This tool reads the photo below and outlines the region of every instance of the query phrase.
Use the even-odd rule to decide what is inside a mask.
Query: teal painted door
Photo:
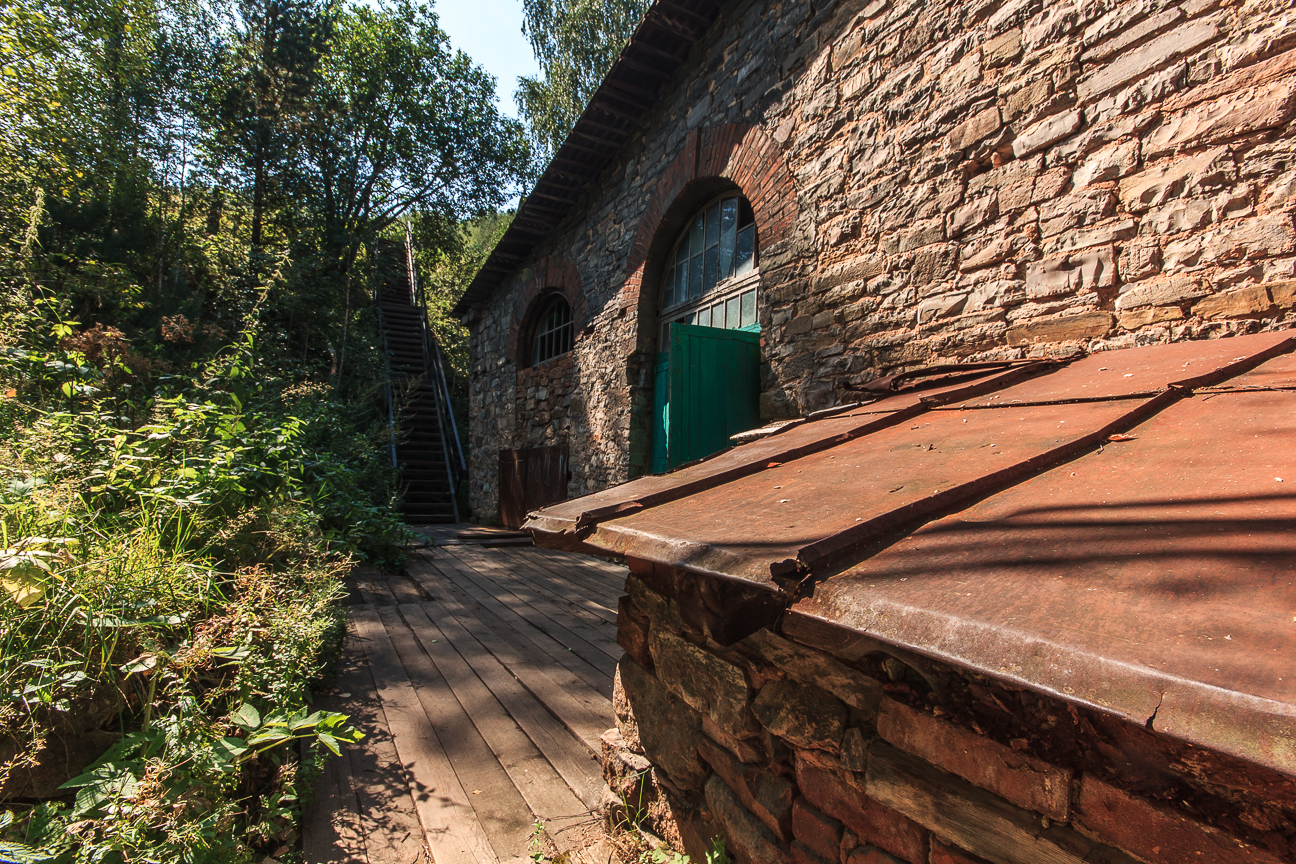
[[[670,352],[665,376],[668,380],[668,396],[661,415],[664,432],[667,468],[708,456],[731,445],[730,436],[759,426],[759,383],[760,333],[672,323],[670,327]]]
[[[654,383],[653,433],[652,442],[651,473],[658,474],[666,472],[670,466],[668,458],[669,394],[669,352],[658,353],[655,369]]]

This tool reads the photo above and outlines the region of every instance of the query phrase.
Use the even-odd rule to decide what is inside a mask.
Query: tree
[[[530,158],[521,124],[498,113],[493,79],[462,52],[453,52],[433,12],[406,0],[382,7],[352,6],[338,16],[330,48],[321,63],[303,144],[303,185],[322,232],[321,245],[325,272],[342,276],[350,270],[361,247],[406,212],[417,209],[455,222],[498,207],[514,195]]]
[[[241,185],[251,190],[251,245],[254,250],[262,247],[265,213],[277,197],[282,178],[295,155],[317,69],[331,33],[335,4],[329,0],[239,0],[232,44],[227,52],[217,94],[208,107],[208,122],[212,131],[210,159],[218,171],[242,180]]]
[[[562,144],[589,101],[643,17],[652,0],[524,0],[524,33],[528,36],[544,77],[522,77],[516,94],[538,162],[543,166]]]

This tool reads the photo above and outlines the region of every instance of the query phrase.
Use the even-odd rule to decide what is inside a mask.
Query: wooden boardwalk
[[[613,673],[621,651],[614,640],[617,599],[623,591],[626,568],[602,560],[519,545],[488,547],[458,543],[415,551],[401,578],[360,577],[335,689],[318,707],[347,712],[368,737],[328,763],[304,823],[304,862],[374,864],[527,862],[537,850],[547,858],[566,851],[574,862],[614,861],[601,838],[597,812],[604,784],[597,759],[600,735],[614,724],[611,701]],[[455,543],[453,530],[431,531],[434,541]]]

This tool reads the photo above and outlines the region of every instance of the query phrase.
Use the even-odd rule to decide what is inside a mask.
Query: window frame
[[[664,347],[668,324],[687,319],[687,323],[693,323],[702,311],[708,310],[708,323],[701,326],[710,326],[710,310],[737,300],[741,317],[742,296],[753,291],[751,324],[723,329],[741,329],[758,325],[760,254],[759,231],[751,205],[740,191],[729,190],[708,200],[701,206],[693,210],[670,248],[658,285],[659,315],[662,343]],[[674,299],[679,286],[679,267],[687,260],[691,280],[694,261],[702,261],[702,284],[706,282],[706,260],[708,251],[716,250],[716,269],[720,267],[719,256],[725,253],[723,219],[724,201],[736,201],[736,213],[732,246],[727,252],[734,257],[733,270],[726,275],[718,274],[710,288],[681,302]],[[738,262],[739,234],[750,231],[751,243],[750,257],[744,262]],[[700,217],[702,222],[700,251],[688,251],[684,261],[680,260],[681,250],[690,244]],[[705,217],[717,204],[720,221],[714,242],[707,237],[709,225]],[[666,303],[667,291],[671,292],[671,304]],[[751,221],[742,221],[746,215]],[[744,265],[748,268],[738,272]]]
[[[549,362],[575,350],[575,330],[574,311],[571,303],[561,290],[550,290],[537,298],[529,333],[527,356],[527,368],[532,368]],[[550,321],[551,313],[560,308],[565,312],[565,320],[555,323]],[[541,358],[542,348],[546,348],[552,351]]]

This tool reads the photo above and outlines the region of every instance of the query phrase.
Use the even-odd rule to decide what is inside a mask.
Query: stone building
[[[479,519],[497,517],[499,451],[559,445],[568,449],[567,494],[574,497],[706,454],[736,428],[839,405],[870,378],[932,362],[1007,359],[1228,335],[1281,326],[1296,301],[1295,197],[1296,30],[1285,0],[963,0],[822,0],[815,2],[674,0],[656,3],[457,309],[472,331],[472,508]],[[708,324],[709,333],[664,324]],[[672,364],[670,332],[682,340]]]
[[[626,556],[631,573],[618,615],[617,730],[605,737],[604,771],[623,802],[699,860],[712,836],[725,835],[740,862],[966,864],[1296,862],[1296,691],[1290,677],[1294,498],[1287,494],[1295,449],[1296,165],[1296,22],[1282,0],[967,0],[802,2],[659,0],[459,306],[472,331],[472,505],[480,519],[500,510],[499,455],[561,450],[569,461],[539,497],[509,486],[512,503],[584,497],[543,508],[526,523],[540,542]],[[805,418],[705,461],[741,429],[792,416]]]

